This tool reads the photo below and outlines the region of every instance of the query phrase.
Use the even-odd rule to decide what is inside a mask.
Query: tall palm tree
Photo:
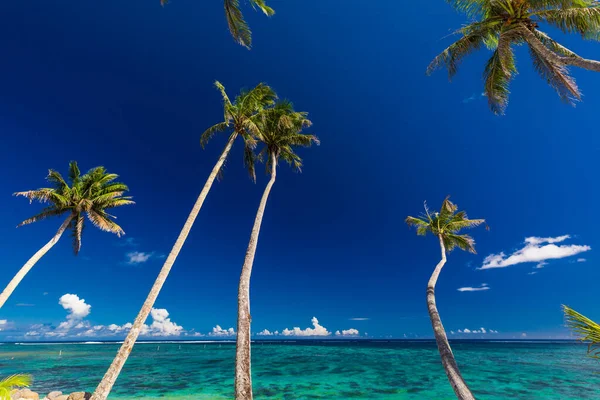
[[[111,365],[96,389],[92,396],[91,400],[105,400],[108,396],[133,347],[154,304],[187,237],[209,191],[215,179],[219,176],[236,138],[240,135],[244,140],[246,149],[245,154],[248,162],[253,147],[256,143],[253,136],[259,134],[256,122],[263,110],[275,102],[276,95],[270,87],[262,83],[249,91],[242,91],[232,103],[228,97],[222,84],[217,81],[215,85],[222,95],[224,106],[224,121],[209,128],[201,136],[202,147],[217,133],[231,128],[232,132],[224,149],[212,170],[178,237],[127,336]],[[254,176],[254,168],[250,166],[251,175]]]
[[[574,310],[564,305],[563,306],[563,310],[565,317],[567,327],[569,327],[573,333],[579,337],[581,341],[588,343],[588,355],[596,359],[600,359],[600,325]]]
[[[433,60],[427,70],[428,75],[441,66],[447,66],[450,80],[454,75],[462,58],[485,46],[493,52],[484,70],[485,87],[484,92],[488,99],[490,109],[496,114],[504,114],[508,101],[510,81],[517,72],[513,50],[514,45],[527,44],[534,67],[539,74],[558,94],[563,101],[572,105],[581,98],[581,94],[573,78],[569,75],[568,66],[573,66],[600,72],[600,62],[583,58],[554,40],[550,36],[539,29],[539,24],[544,23],[557,28],[566,33],[578,33],[585,39],[600,40],[600,4],[595,0],[446,0],[457,10],[476,20],[456,31],[461,37]]]
[[[425,202],[425,213],[419,217],[407,217],[406,222],[409,226],[416,226],[417,234],[424,236],[429,232],[438,237],[441,249],[441,258],[429,280],[427,288],[427,306],[435,337],[443,365],[451,385],[458,399],[463,400],[474,400],[473,396],[461,375],[447,338],[436,304],[435,293],[435,287],[440,273],[446,262],[446,251],[451,252],[455,247],[475,254],[474,241],[469,235],[459,233],[462,229],[476,227],[486,221],[482,219],[469,220],[465,211],[457,212],[458,207],[450,201],[448,196],[443,202],[440,212],[431,213]]]
[[[237,43],[249,49],[251,48],[252,42],[252,38],[251,31],[241,11],[240,7],[239,0],[224,0],[224,7],[229,29],[231,34]],[[265,15],[270,16],[274,15],[275,11],[267,5],[265,0],[249,0],[252,6],[261,10]],[[161,0],[161,6],[167,4],[169,0]]]
[[[0,400],[11,400],[11,391],[17,388],[22,387],[28,387],[31,383],[31,376],[27,375],[20,374],[16,374],[0,380]]]
[[[128,197],[122,195],[129,189],[124,183],[114,182],[118,175],[107,172],[104,167],[95,167],[82,176],[76,162],[72,161],[69,166],[69,173],[68,182],[56,170],[50,170],[46,179],[52,187],[15,193],[14,196],[24,196],[31,201],[35,200],[50,204],[38,214],[20,223],[18,227],[40,221],[49,217],[66,215],[66,218],[52,239],[33,255],[18,272],[0,295],[0,309],[21,281],[32,268],[56,243],[67,229],[72,230],[74,254],[78,254],[81,247],[81,238],[84,226],[84,213],[94,226],[104,231],[111,232],[120,237],[124,232],[122,228],[113,221],[115,217],[107,213],[108,209],[135,203]]]
[[[277,103],[274,107],[267,110],[262,115],[259,123],[260,131],[258,138],[265,146],[258,155],[258,159],[266,158],[267,169],[270,173],[270,179],[264,191],[257,211],[241,273],[238,290],[238,315],[236,349],[235,392],[235,400],[249,400],[253,399],[251,378],[250,331],[251,318],[250,313],[250,281],[262,220],[269,195],[276,178],[276,172],[279,159],[283,160],[300,172],[302,165],[302,160],[294,151],[295,146],[310,147],[313,143],[320,144],[316,136],[300,133],[302,129],[311,125],[306,112],[295,112],[290,102],[284,101]]]

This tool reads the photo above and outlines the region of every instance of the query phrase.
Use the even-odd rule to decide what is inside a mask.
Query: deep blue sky
[[[67,235],[38,263],[0,313],[8,322],[0,337],[21,335],[37,322],[57,326],[68,314],[57,302],[66,293],[76,294],[91,305],[90,324],[123,324],[133,320],[162,264],[160,255],[168,253],[226,138],[218,137],[203,151],[198,142],[202,131],[223,118],[220,97],[211,84],[218,78],[232,96],[240,89],[264,81],[310,116],[323,145],[300,152],[306,162],[302,175],[282,166],[266,210],[252,280],[253,331],[309,326],[313,315],[330,331],[352,328],[375,337],[432,336],[425,305],[425,285],[440,255],[436,239],[417,237],[404,223],[404,217],[421,213],[424,199],[435,209],[448,194],[473,217],[486,218],[492,230],[473,229],[478,255],[453,252],[437,286],[438,305],[447,330],[490,328],[501,332],[494,337],[564,337],[560,304],[565,303],[599,320],[595,249],[600,245],[591,216],[597,208],[600,143],[597,132],[597,111],[600,106],[600,74],[573,71],[586,97],[575,109],[564,104],[533,71],[525,48],[517,49],[519,74],[514,81],[507,115],[499,118],[488,111],[481,78],[487,51],[469,57],[451,85],[444,70],[428,78],[424,72],[431,58],[451,42],[448,33],[466,20],[441,0],[427,4],[385,0],[372,7],[360,1],[271,1],[278,14],[270,19],[243,7],[255,35],[251,52],[235,44],[227,30],[221,1],[175,1],[161,9],[159,1],[133,0],[126,2],[1,2],[0,161],[5,176],[0,191],[0,284],[4,286],[21,265],[51,237],[60,224],[58,218],[15,230],[15,225],[41,208],[10,194],[43,186],[48,167],[65,172],[69,161],[75,158],[83,170],[102,164],[128,184],[138,205],[114,211],[134,246],[88,225],[79,257],[74,257]],[[261,173],[256,185],[247,180],[239,142],[231,155],[223,181],[215,184],[155,306],[169,310],[171,319],[188,331],[209,332],[215,325],[235,327],[237,282],[254,216],[267,177]],[[535,262],[501,269],[476,270],[490,253],[514,253],[529,236],[554,237],[567,234],[574,236],[563,244],[591,245],[591,252],[549,262],[545,268],[534,271]],[[569,36],[563,41],[583,56],[594,57],[600,45]],[[126,252],[155,252],[146,263],[127,265]],[[491,290],[459,293],[458,288],[488,283]]]

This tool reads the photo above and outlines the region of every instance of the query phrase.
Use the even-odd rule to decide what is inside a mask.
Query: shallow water
[[[455,399],[442,368],[434,342],[323,342],[303,341],[294,343],[254,343],[252,350],[255,399],[425,399]],[[478,399],[500,400],[513,399],[600,399],[600,362],[585,357],[585,346],[571,343],[522,343],[454,342],[453,349],[465,378]],[[166,399],[181,397],[197,399],[232,399],[234,359],[235,355],[234,343],[154,344],[137,344],[110,397],[124,399]],[[83,390],[92,391],[105,372],[118,348],[119,344],[75,344],[23,345],[5,344],[0,346],[0,376],[21,372],[32,374],[35,380],[32,389],[41,393],[57,390],[67,392]]]

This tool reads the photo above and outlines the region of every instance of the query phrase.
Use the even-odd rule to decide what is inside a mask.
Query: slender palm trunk
[[[274,153],[271,156],[271,177],[265,189],[257,212],[245,258],[240,278],[238,292],[238,316],[236,350],[235,379],[235,400],[252,400],[251,359],[251,348],[250,337],[251,333],[250,296],[250,279],[262,221],[267,201],[272,187],[276,178],[276,157]]]
[[[4,290],[0,295],[0,309],[2,307],[16,288],[26,275],[39,260],[56,244],[68,226],[74,216],[70,214],[60,227],[52,239],[39,250],[30,258],[13,278]]]
[[[446,262],[446,255],[444,243],[441,234],[439,237],[441,249],[441,260],[437,265],[428,283],[427,290],[427,302],[428,310],[438,348],[446,374],[456,395],[459,400],[473,400],[475,399],[461,375],[457,364],[450,346],[436,305],[435,294],[435,287],[440,273]]]
[[[122,369],[136,341],[166,279],[190,231],[195,220],[212,185],[229,153],[238,134],[233,133],[221,155],[208,178],[174,245],[163,266],[132,327],[111,365],[93,394],[90,400],[106,400]]]
[[[551,61],[560,65],[570,66],[574,66],[597,72],[600,72],[600,62],[598,61],[586,59],[578,56],[576,57],[571,57],[561,56],[552,51],[543,44],[527,27],[524,26],[519,28],[520,31],[529,45],[533,47],[538,52]]]

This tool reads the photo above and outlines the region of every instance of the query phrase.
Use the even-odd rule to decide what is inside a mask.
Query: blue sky
[[[565,337],[560,305],[567,304],[599,320],[595,252],[599,244],[591,220],[597,200],[600,142],[596,130],[600,93],[600,75],[585,71],[573,71],[585,99],[575,108],[562,104],[551,88],[535,75],[524,48],[517,49],[519,74],[513,82],[507,116],[497,117],[488,111],[481,78],[487,51],[469,57],[451,84],[443,70],[428,78],[424,72],[430,60],[452,40],[443,38],[466,21],[441,0],[428,5],[385,0],[370,8],[357,1],[271,1],[278,14],[269,19],[244,7],[255,36],[252,52],[235,44],[227,31],[221,3],[174,1],[164,8],[147,0],[124,2],[2,3],[0,89],[0,162],[6,175],[0,193],[0,282],[4,286],[23,263],[54,234],[61,220],[51,220],[15,230],[15,225],[41,208],[10,194],[43,186],[48,167],[65,172],[69,161],[75,158],[83,170],[102,164],[129,185],[137,205],[115,211],[127,235],[121,239],[88,226],[80,255],[75,258],[66,235],[29,274],[0,313],[0,340],[22,340],[27,331],[40,333],[31,339],[43,340],[66,321],[73,330],[69,336],[100,326],[122,326],[134,319],[226,139],[219,136],[203,151],[198,143],[201,132],[222,118],[220,97],[211,84],[218,78],[231,94],[265,81],[300,110],[308,111],[322,146],[300,151],[306,165],[301,175],[282,166],[267,207],[251,282],[253,332],[311,328],[321,333],[355,329],[371,337],[432,337],[425,304],[425,285],[440,255],[436,239],[417,237],[404,223],[404,217],[421,213],[424,199],[437,208],[447,194],[474,218],[486,218],[491,230],[473,229],[479,254],[452,253],[437,286],[438,306],[446,328],[458,337]],[[260,174],[256,185],[247,179],[238,142],[227,164],[224,180],[214,186],[156,304],[157,310],[148,334],[190,336],[235,327],[237,282],[255,213],[267,176]],[[549,31],[583,56],[593,57],[599,45]],[[540,258],[550,254],[565,256],[535,269],[539,262],[518,263],[502,268],[478,268]],[[490,289],[458,292],[467,287]],[[140,263],[128,263],[133,252]],[[484,329],[486,333],[457,333]]]

